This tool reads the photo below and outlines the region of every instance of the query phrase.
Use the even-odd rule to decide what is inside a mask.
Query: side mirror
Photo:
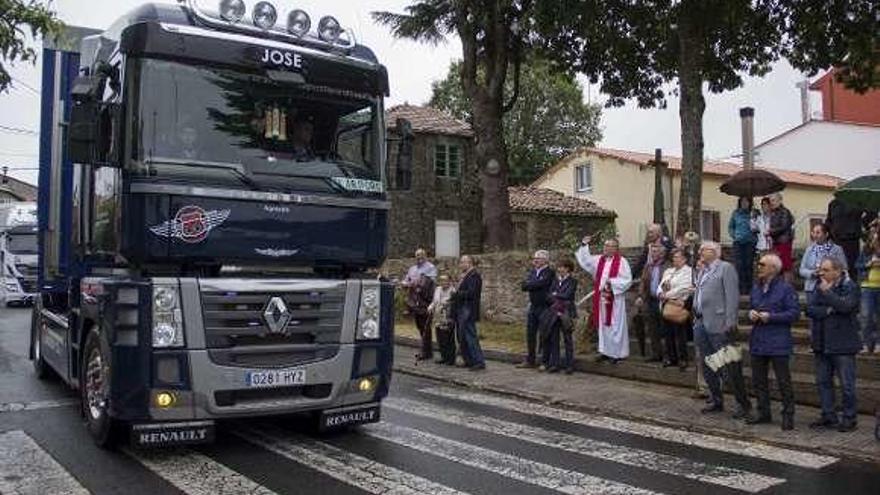
[[[75,79],[71,93],[73,104],[68,125],[68,158],[77,163],[90,164],[95,162],[97,158],[96,142],[99,131],[98,124],[98,100],[97,96],[103,88],[103,79],[96,76],[82,76]]]
[[[414,137],[411,122],[403,118],[398,118],[396,122],[397,130],[401,137],[398,143],[398,150],[395,179],[395,188],[399,190],[407,190],[411,189],[412,177],[413,143]]]

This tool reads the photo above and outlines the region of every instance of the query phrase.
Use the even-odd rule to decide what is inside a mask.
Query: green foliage
[[[35,0],[0,0],[0,92],[6,91],[11,83],[11,77],[7,70],[7,65],[20,61],[35,63],[37,52],[33,47],[28,45],[26,37],[29,35],[34,38],[58,33],[62,26],[55,13],[49,9],[49,4],[44,4]]]
[[[572,74],[556,70],[544,59],[530,58],[524,62],[521,68],[519,93],[513,108],[503,116],[504,134],[510,170],[509,179],[511,183],[525,185],[531,183],[547,168],[562,157],[580,147],[592,146],[601,139],[601,106],[583,103],[583,89]],[[447,77],[432,84],[433,92],[430,104],[446,111],[460,119],[472,122],[472,103],[465,94],[461,82],[462,62],[452,62]],[[508,75],[505,91],[509,98],[513,93],[513,75]]]

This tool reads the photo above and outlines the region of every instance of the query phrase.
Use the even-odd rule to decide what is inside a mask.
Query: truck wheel
[[[42,356],[42,344],[39,331],[40,319],[38,313],[39,310],[38,305],[34,305],[32,312],[31,332],[32,346],[32,360],[36,377],[41,380],[45,380],[51,377],[54,373],[45,361]]]
[[[109,416],[110,372],[109,351],[108,346],[103,345],[98,333],[93,330],[87,336],[83,352],[83,357],[80,374],[80,388],[83,412],[88,430],[96,444],[100,447],[108,449],[115,447],[121,437],[120,432],[121,428],[120,423]]]

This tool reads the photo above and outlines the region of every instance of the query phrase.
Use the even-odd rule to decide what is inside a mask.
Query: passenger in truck
[[[315,155],[312,146],[312,142],[314,131],[314,125],[311,120],[301,116],[296,118],[292,124],[291,137],[291,141],[293,152],[293,159],[302,161],[313,160]]]
[[[198,159],[200,154],[197,146],[198,138],[198,132],[192,125],[184,125],[179,131],[178,136],[181,146],[181,157],[188,159]]]

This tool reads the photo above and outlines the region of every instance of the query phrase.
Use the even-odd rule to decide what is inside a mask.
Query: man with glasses
[[[782,262],[776,254],[764,254],[758,262],[758,280],[751,292],[749,318],[753,325],[749,347],[751,358],[752,380],[753,390],[757,398],[757,415],[746,419],[747,424],[770,423],[772,419],[768,386],[769,366],[772,364],[783,402],[782,415],[782,430],[792,430],[794,426],[794,399],[789,364],[790,358],[793,348],[791,326],[799,317],[800,309],[796,292],[781,276]]]

